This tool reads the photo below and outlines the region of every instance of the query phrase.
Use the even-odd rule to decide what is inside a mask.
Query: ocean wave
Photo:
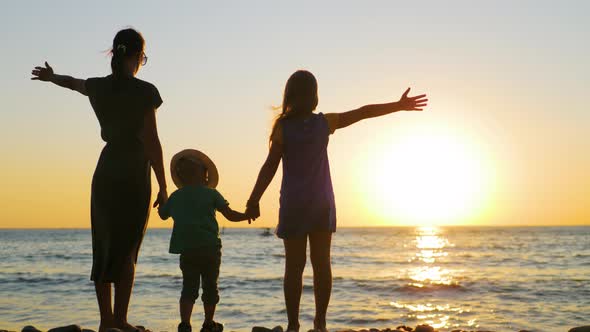
[[[436,292],[443,291],[467,291],[467,288],[457,283],[452,283],[448,284],[442,283],[408,283],[408,284],[398,287],[395,290],[399,292],[412,293]]]
[[[386,318],[379,318],[371,319],[359,318],[345,319],[342,318],[338,319],[334,319],[335,322],[342,324],[349,324],[358,326],[361,325],[380,324],[390,322],[392,321],[392,319]]]
[[[12,273],[2,273],[1,276],[2,284],[7,284],[14,283],[22,285],[29,285],[33,284],[38,285],[60,285],[66,283],[70,283],[84,281],[88,281],[88,275],[74,274],[64,274],[42,275],[38,275],[30,273],[22,272],[16,272]]]

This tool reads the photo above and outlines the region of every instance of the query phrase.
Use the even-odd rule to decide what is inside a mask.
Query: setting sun
[[[493,179],[489,158],[482,151],[481,147],[476,147],[470,140],[451,132],[438,129],[429,128],[411,131],[394,138],[386,139],[379,147],[380,152],[366,159],[374,163],[369,167],[372,171],[367,183],[368,190],[373,193],[371,199],[379,215],[398,224],[436,225],[445,224],[464,224],[481,213],[491,193],[491,186]]]

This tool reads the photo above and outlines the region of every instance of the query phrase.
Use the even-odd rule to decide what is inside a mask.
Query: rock
[[[371,332],[380,332],[380,330],[376,328],[372,328],[368,330]]]
[[[403,325],[401,326],[396,327],[397,330],[408,331],[412,331],[413,329],[412,327],[408,327],[408,326]]]
[[[251,332],[270,332],[273,330],[263,327],[259,326],[256,326],[252,327],[252,328]]]
[[[275,327],[271,329],[264,327],[259,326],[255,326],[252,328],[252,332],[283,332],[283,328],[280,326],[275,326]]]
[[[525,330],[521,330],[518,332],[530,332],[532,331]]]
[[[48,330],[47,332],[81,332],[82,330],[80,326],[76,325],[69,325],[67,326],[59,327]]]
[[[124,332],[123,330],[116,328],[110,328],[105,331],[107,332]]]
[[[418,325],[415,330],[415,332],[434,332],[434,328],[428,325]]]
[[[568,331],[569,332],[590,332],[590,325],[586,325],[588,326],[582,326],[573,328]]]
[[[34,327],[29,325],[30,326],[25,326],[22,330],[21,332],[41,332],[41,331]]]
[[[96,331],[89,329],[82,329],[81,332],[96,332]]]

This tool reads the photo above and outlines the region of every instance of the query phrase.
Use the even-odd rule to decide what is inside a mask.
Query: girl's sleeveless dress
[[[150,162],[144,151],[144,146],[140,138],[146,112],[153,112],[161,105],[162,101],[156,88],[151,84],[136,78],[114,79],[111,75],[100,78],[91,78],[86,80],[86,88],[89,99],[100,124],[102,139],[106,142],[99,159],[92,181],[91,204],[91,216],[93,259],[91,280],[103,282],[114,282],[120,279],[121,269],[130,259],[137,260],[137,256],[146,228],[150,210],[151,184]]]
[[[306,119],[300,119],[288,118],[280,120],[283,149],[282,161],[283,169],[283,176],[280,194],[280,200],[279,221],[276,232],[278,237],[285,239],[301,237],[313,232],[336,232],[336,210],[327,152],[330,131],[328,122],[322,113],[317,114],[313,113]]]

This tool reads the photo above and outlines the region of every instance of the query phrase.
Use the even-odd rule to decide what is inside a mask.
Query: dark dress
[[[101,154],[92,180],[91,207],[93,261],[91,280],[103,282],[114,282],[120,279],[121,269],[130,259],[137,261],[137,256],[146,228],[150,210],[151,184],[150,162],[144,151],[144,146],[140,138],[146,113],[155,111],[163,102],[155,86],[147,82],[134,78],[115,79],[110,75],[102,78],[90,78],[86,80],[86,88],[90,101],[101,127],[101,137],[106,143]]]
[[[283,152],[282,158],[283,174],[280,196],[279,222],[276,230],[277,236],[283,239],[288,239],[301,237],[313,232],[336,232],[336,209],[327,151],[329,141],[330,129],[328,121],[322,113],[317,114],[313,113],[306,119],[289,118],[281,119]]]

